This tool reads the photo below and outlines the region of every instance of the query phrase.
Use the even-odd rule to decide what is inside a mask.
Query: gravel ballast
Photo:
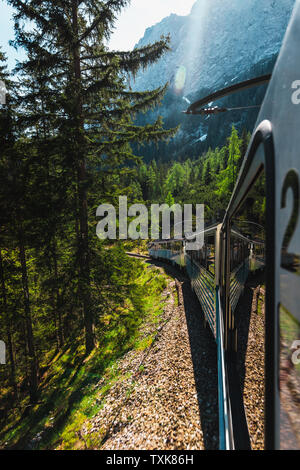
[[[118,364],[120,377],[104,397],[104,405],[100,411],[83,429],[81,434],[84,440],[89,436],[99,443],[93,447],[105,450],[199,450],[218,448],[217,362],[215,341],[209,329],[204,327],[203,316],[198,302],[190,287],[188,279],[170,266],[148,260],[148,265],[163,266],[167,272],[175,281],[170,280],[162,296],[164,311],[161,320],[152,333],[155,339],[149,347],[142,351],[129,351]],[[146,324],[145,329],[149,336],[149,329]],[[98,386],[103,387],[103,382]]]

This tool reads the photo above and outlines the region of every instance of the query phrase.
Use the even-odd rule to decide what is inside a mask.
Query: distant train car
[[[202,307],[206,322],[208,323],[215,337],[216,335],[216,322],[215,299],[215,293],[216,279],[215,275],[216,259],[217,229],[217,225],[216,225],[204,230],[204,243],[202,249],[194,251],[190,251],[186,250],[185,255],[187,272],[191,280],[191,285]]]
[[[216,340],[218,347],[220,435],[220,448],[233,448],[235,439],[232,423],[228,386],[227,382],[235,381],[237,377],[235,368],[231,367],[232,375],[229,377],[225,367],[225,350],[237,349],[237,340],[236,329],[227,323],[228,317],[223,318],[223,311],[229,310],[233,316],[250,270],[250,266],[257,251],[263,249],[260,244],[242,234],[236,227],[230,229],[229,238],[227,232],[222,231],[222,224],[216,224],[203,230],[203,246],[196,250],[187,250],[188,242],[192,241],[192,236],[182,240],[156,240],[148,245],[149,255],[155,259],[166,261],[178,267],[185,269],[190,279],[191,285],[200,303],[206,324],[208,324]],[[225,276],[225,266],[228,258],[229,276]],[[226,238],[230,240],[227,259]]]
[[[184,240],[182,239],[180,240],[154,241],[148,245],[148,249],[150,256],[156,259],[168,260],[174,265],[176,265],[182,268],[185,266],[185,259]]]
[[[191,241],[192,237],[179,240],[158,241],[151,242],[148,247],[150,256],[156,259],[166,260],[181,268],[185,268],[191,281],[191,285],[201,305],[206,321],[209,325],[215,337],[217,336],[216,288],[220,281],[222,261],[220,258],[220,235],[221,225],[214,225],[203,230],[204,240],[202,248],[197,250],[187,250],[187,242]],[[250,245],[255,246],[255,243],[240,233],[237,228],[231,231],[231,245],[230,258],[231,262],[230,291],[230,295],[231,309],[235,309],[242,291],[249,272],[250,260]]]

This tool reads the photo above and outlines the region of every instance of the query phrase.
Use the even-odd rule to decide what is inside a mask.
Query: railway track
[[[184,274],[168,264],[145,257],[137,256],[151,268],[155,267],[165,271],[169,278],[168,285],[162,295],[164,310],[161,320],[151,333],[156,337],[151,347],[143,351],[131,351],[123,358],[118,366],[123,379],[118,381],[105,398],[105,406],[84,431],[83,434],[104,433],[101,450],[218,450],[217,356],[216,344],[210,330],[204,327],[203,315],[199,310],[199,303],[190,286],[189,280]]]
[[[245,288],[237,303],[236,310],[238,337],[237,351],[226,356],[227,372],[228,381],[227,390],[231,406],[230,410],[234,431],[234,442],[238,449],[249,449],[264,450],[264,390],[265,386],[264,369],[264,299],[265,291],[259,288],[264,276],[260,273],[252,275],[246,283]],[[200,326],[206,324],[205,319],[198,296],[191,292],[189,276],[175,264],[158,260],[150,260],[151,263],[155,262],[158,266],[164,266],[165,270],[178,280],[182,286],[185,286],[188,301],[193,297],[195,302],[193,309],[197,323],[192,324],[188,331],[191,338],[191,346]],[[215,391],[217,420],[222,421],[220,414],[223,409],[220,405],[222,389],[219,385]],[[214,343],[214,353],[211,347],[207,345],[206,352],[217,356],[217,346],[211,330],[207,327],[203,329]],[[263,298],[262,305],[262,312],[258,313],[258,297],[261,290]],[[194,358],[194,367],[196,371],[202,359],[195,353]],[[218,360],[216,356],[215,373],[221,379]],[[195,351],[199,350],[199,343],[195,347]],[[219,446],[221,445],[220,436],[218,436]],[[255,294],[258,289],[258,296]]]
[[[150,256],[148,255],[144,255],[136,253],[130,252],[126,252],[126,255],[131,256],[129,257],[137,258],[145,260],[149,260],[150,258]]]
[[[264,450],[264,352],[264,299],[265,291],[259,287],[263,281],[263,275],[259,274],[251,277],[245,286],[244,292],[241,296],[236,309],[238,321],[239,342],[237,352],[232,365],[231,375],[233,379],[231,399],[234,403],[235,407],[232,411],[235,420],[244,415],[244,425],[239,427],[241,435],[236,441],[241,447],[245,446],[245,442],[249,442],[248,447],[257,450]],[[205,430],[204,437],[205,443],[204,448],[211,449],[219,438],[216,434],[217,422],[219,420],[217,380],[217,357],[216,345],[210,329],[203,327],[204,316],[198,299],[190,287],[189,277],[175,265],[159,260],[154,260],[144,255],[144,260],[148,263],[162,268],[176,280],[176,286],[178,290],[179,304],[183,306],[184,314],[188,326],[188,332],[195,374],[195,383],[199,383],[200,391],[197,395],[200,402],[208,400],[207,391],[201,387],[201,383],[205,382],[201,363],[205,357],[210,355],[214,358],[209,370],[214,371],[214,387],[208,389],[214,396],[214,404],[213,415],[214,426],[207,426],[207,411],[202,408],[201,412],[203,424]],[[258,301],[262,307],[262,311],[258,312]]]

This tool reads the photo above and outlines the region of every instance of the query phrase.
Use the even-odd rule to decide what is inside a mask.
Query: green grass
[[[96,435],[91,434],[88,438],[83,438],[80,432],[81,426],[98,413],[105,403],[105,396],[117,380],[122,380],[118,367],[118,361],[127,351],[136,349],[138,351],[146,349],[151,345],[154,339],[154,335],[149,334],[145,336],[143,332],[143,325],[155,325],[159,324],[163,308],[162,292],[167,285],[167,276],[161,274],[159,270],[145,267],[141,275],[136,282],[143,292],[142,304],[143,310],[135,310],[131,304],[129,310],[130,318],[134,326],[126,336],[118,322],[112,323],[103,334],[101,343],[87,359],[84,355],[84,346],[70,346],[50,360],[48,367],[41,381],[40,388],[40,404],[32,408],[26,408],[29,400],[25,399],[20,403],[20,410],[14,410],[9,416],[1,430],[0,439],[0,447],[23,449],[28,447],[29,442],[34,449],[74,449],[95,448],[101,441],[101,432]],[[32,440],[41,432],[41,440]]]
[[[148,255],[148,241],[146,240],[140,240],[136,241],[128,240],[124,242],[124,247],[126,251],[130,252],[144,255]]]

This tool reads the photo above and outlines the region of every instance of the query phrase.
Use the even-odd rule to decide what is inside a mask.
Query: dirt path
[[[217,369],[216,346],[210,330],[203,327],[203,318],[199,304],[190,287],[188,279],[170,266],[150,260],[144,260],[150,266],[155,265],[166,271],[175,281],[170,280],[169,284],[163,295],[167,299],[164,304],[164,312],[160,323],[154,333],[155,340],[150,347],[143,351],[129,351],[119,364],[122,380],[118,380],[105,397],[105,405],[83,430],[83,437],[87,440],[96,436],[101,436],[99,448],[103,449],[142,450],[183,450],[218,449]]]

